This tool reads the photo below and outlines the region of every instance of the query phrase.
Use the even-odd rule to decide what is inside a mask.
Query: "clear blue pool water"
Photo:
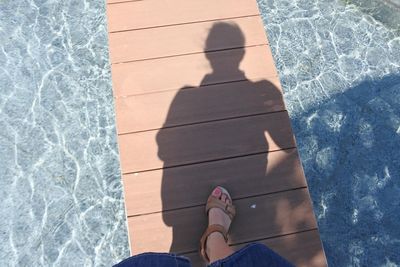
[[[400,78],[400,10],[395,7],[396,1],[264,0],[258,0],[284,91],[285,100],[288,108],[309,186],[329,266],[400,266]]]
[[[129,252],[116,140],[104,5],[103,1],[75,0],[68,1],[48,0],[2,0],[0,4],[0,186],[0,266],[109,266],[128,256]],[[310,189],[324,247],[330,266],[400,266],[400,173],[400,43],[397,8],[389,5],[399,0],[366,1],[356,0],[341,1],[319,0],[258,0],[280,77]]]
[[[108,266],[129,255],[115,129],[113,102],[107,46],[107,33],[105,21],[105,4],[101,1],[71,0],[67,1],[49,0],[1,0],[0,5],[0,205],[0,266]]]

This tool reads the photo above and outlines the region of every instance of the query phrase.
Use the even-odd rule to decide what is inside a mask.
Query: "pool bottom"
[[[304,0],[290,1],[258,0],[259,4],[284,91],[284,96],[291,118],[300,154],[308,182],[329,266],[400,266],[400,257],[397,250],[400,239],[399,221],[400,207],[400,179],[398,170],[400,166],[400,100],[399,96],[400,86],[400,40],[398,32],[377,21],[354,5],[346,5],[341,1],[314,1]]]

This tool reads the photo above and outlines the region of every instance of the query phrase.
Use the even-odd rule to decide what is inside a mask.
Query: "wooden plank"
[[[107,4],[113,4],[117,3],[130,2],[143,1],[145,0],[107,0]]]
[[[214,185],[219,184],[226,185],[234,197],[239,213],[232,227],[231,243],[239,245],[259,238],[299,266],[327,266],[317,231],[294,234],[290,233],[317,228],[304,177],[296,149],[264,153],[276,149],[295,146],[286,112],[260,115],[264,113],[280,111],[284,109],[279,83],[273,61],[258,14],[256,2],[252,0],[239,0],[234,3],[223,0],[186,1],[182,0],[157,0],[135,1],[109,0],[107,9],[110,35],[112,70],[118,117],[118,127],[122,164],[124,179],[128,214],[131,242],[134,254],[146,251],[164,251],[185,252],[197,250],[198,240],[206,225],[203,203]],[[239,25],[246,39],[245,45],[237,40],[235,34],[221,32],[218,39],[205,49],[204,43],[214,22],[228,21]],[[254,82],[261,79],[271,81],[278,93],[263,97],[263,88],[274,88],[265,81]],[[239,71],[238,62],[245,75]],[[200,85],[202,88],[186,88]],[[277,238],[270,238],[278,235],[287,235]],[[249,88],[255,90],[248,94]],[[201,266],[198,261],[194,266]]]
[[[156,28],[141,30],[112,33],[109,36],[109,42],[111,63],[116,63],[170,56],[219,50],[266,44],[265,32],[260,16],[253,16],[229,20],[198,23]],[[241,29],[238,31],[232,29],[232,27],[218,27],[214,30],[213,39],[207,46],[205,44],[211,28],[221,22],[232,25],[236,25]],[[245,41],[240,37],[242,33]]]
[[[232,224],[230,239],[231,244],[247,242],[257,239],[262,239],[295,232],[315,229],[317,226],[314,216],[307,188],[290,191],[236,200],[237,214]],[[128,220],[132,253],[136,254],[148,251],[154,251],[182,253],[196,251],[198,247],[198,243],[201,236],[207,225],[207,218],[204,211],[204,206],[196,207],[133,217],[129,217]],[[194,190],[190,190],[188,194]]]
[[[121,3],[125,2],[134,1],[142,1],[140,0],[107,0],[106,3],[109,4]]]
[[[195,22],[239,17],[259,14],[258,8],[256,2],[252,0],[236,0],[233,2],[230,0],[196,0],[192,1],[182,0],[147,0],[143,1],[127,2],[109,5],[107,5],[108,28],[109,32],[137,29]]]
[[[263,79],[267,80],[278,76],[274,64],[271,52],[268,46],[255,46],[244,49],[237,49],[174,57],[117,64],[111,65],[113,80],[114,96],[118,97],[167,90],[175,90],[179,88],[191,86],[206,85],[232,81],[249,79],[254,81]],[[240,68],[243,72],[239,71],[237,66],[240,61]],[[214,75],[206,75],[214,71]],[[212,68],[209,62],[212,62]]]
[[[295,147],[295,144],[287,112],[280,112],[269,114],[225,120],[173,128],[168,128],[157,131],[142,132],[133,134],[119,135],[119,141],[121,164],[123,173],[142,171],[174,166],[201,162],[276,150]]]
[[[273,112],[285,110],[281,89],[275,86],[280,83],[277,77],[270,81],[265,80],[253,83],[247,80],[245,81],[223,84],[206,86],[198,88],[190,88],[178,90],[174,90],[151,94],[136,95],[128,97],[115,99],[118,134],[155,129],[192,123],[204,122],[212,120],[223,119],[262,113]]]
[[[319,235],[318,230],[312,230],[310,231],[292,234],[275,238],[261,240],[256,242],[265,245],[276,252],[297,267],[327,267],[327,264]],[[193,267],[203,267],[207,266],[200,256],[198,252],[194,252],[192,253],[182,254],[190,259]],[[234,250],[238,250],[249,243],[245,243],[238,246],[233,246]]]
[[[296,148],[283,151],[278,151],[262,154],[205,163],[131,174],[123,175],[123,182],[125,190],[125,203],[128,216],[137,215],[194,206],[203,204],[209,193],[215,186],[220,185],[229,187],[230,193],[234,199],[269,193],[307,186]],[[197,190],[192,190],[194,184]],[[181,192],[191,192],[189,195]]]

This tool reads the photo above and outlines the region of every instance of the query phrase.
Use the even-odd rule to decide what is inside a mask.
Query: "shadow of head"
[[[243,58],[245,53],[244,48],[245,43],[245,39],[244,35],[239,26],[234,23],[218,22],[213,25],[206,40],[204,51],[213,51],[218,50],[222,48],[226,48],[226,44],[229,43],[229,48],[237,48],[234,53],[230,53],[228,58],[226,58],[222,63],[219,59],[218,53],[206,53],[206,56],[210,63],[214,72],[225,72],[229,69],[239,69],[239,64]]]

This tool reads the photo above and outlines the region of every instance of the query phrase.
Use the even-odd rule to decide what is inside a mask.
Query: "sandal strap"
[[[227,232],[225,228],[221,225],[217,224],[211,224],[213,225],[209,225],[201,238],[200,243],[200,250],[201,254],[206,261],[209,262],[210,262],[210,260],[206,252],[206,245],[207,239],[210,234],[214,232],[218,232],[222,234],[226,242],[228,241]]]
[[[227,203],[225,203],[219,199],[213,196],[210,196],[208,199],[206,206],[206,214],[208,214],[208,211],[212,208],[218,208],[220,209],[229,216],[232,221],[236,213],[236,210],[234,205]]]

